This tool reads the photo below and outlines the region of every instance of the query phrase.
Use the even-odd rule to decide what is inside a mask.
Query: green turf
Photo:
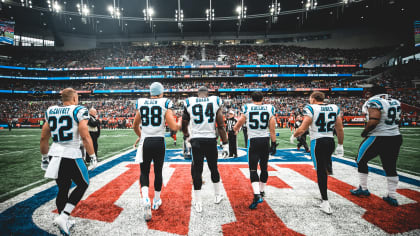
[[[41,158],[39,150],[40,129],[15,129],[10,132],[7,130],[0,130],[0,171],[1,175],[0,190],[0,202],[1,202],[22,192],[47,182],[43,177],[44,173],[40,167],[40,162]],[[420,129],[412,128],[414,129],[402,129],[404,139],[397,165],[399,171],[401,171],[420,176],[420,147],[417,146],[420,140]],[[100,161],[122,152],[131,148],[137,137],[132,129],[128,130],[101,130],[102,135],[99,139],[99,148],[98,157]],[[359,145],[362,139],[360,135],[362,128],[346,128],[344,145],[346,157],[354,159],[357,153]],[[278,148],[292,148],[296,146],[289,143],[289,138],[291,134],[290,129],[278,129],[279,136],[277,138],[279,144]],[[166,138],[167,149],[182,147],[182,135],[180,131],[178,134],[178,145],[174,147],[172,138]],[[244,141],[243,134],[239,132],[238,139],[238,143],[239,147],[244,147]],[[6,195],[5,194],[16,189],[33,183],[38,181],[42,181],[38,183]],[[380,163],[379,157],[371,161],[376,164]]]

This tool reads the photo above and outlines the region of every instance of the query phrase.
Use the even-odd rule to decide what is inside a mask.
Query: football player
[[[372,159],[379,155],[387,177],[388,195],[382,199],[393,206],[398,206],[398,202],[396,198],[396,191],[399,179],[396,170],[396,164],[402,142],[402,137],[399,130],[399,125],[401,117],[401,105],[399,101],[391,98],[385,93],[386,91],[383,87],[375,86],[369,91],[372,96],[363,104],[363,108],[367,115],[367,123],[361,135],[364,139],[360,145],[358,154],[356,160],[358,167],[359,178],[360,184],[358,189],[350,190],[353,195],[360,196],[369,196],[370,194],[367,188],[368,174],[368,162]]]
[[[83,155],[79,144],[81,139],[90,159],[90,164],[94,169],[97,163],[92,141],[89,132],[87,124],[89,119],[89,114],[87,109],[82,106],[78,106],[78,94],[73,88],[65,88],[61,94],[63,105],[59,106],[55,105],[48,108],[45,114],[46,123],[43,125],[42,130],[40,144],[40,149],[42,156],[41,168],[46,170],[45,177],[55,179],[58,187],[58,192],[56,200],[56,205],[58,210],[59,216],[54,219],[54,224],[57,225],[61,232],[68,235],[70,228],[74,225],[74,221],[68,219],[71,213],[83,196],[89,184],[88,170],[83,160]],[[74,190],[69,194],[72,182],[76,184]],[[49,149],[49,138],[52,137],[53,143]]]
[[[165,120],[171,130],[179,130],[180,124],[175,121],[172,108],[173,108],[173,104],[171,100],[163,97],[164,89],[161,83],[155,82],[150,85],[150,98],[141,98],[137,100],[136,109],[137,111],[134,119],[133,126],[134,131],[140,139],[136,156],[136,162],[140,162],[140,177],[141,193],[143,201],[144,211],[144,219],[147,221],[151,220],[152,214],[151,209],[158,210],[162,203],[160,196],[162,187],[162,170],[164,162],[165,152]],[[155,174],[154,184],[155,192],[153,202],[151,208],[151,202],[149,198],[149,181],[150,165],[153,160],[154,176]]]
[[[265,194],[265,188],[268,178],[268,173],[267,169],[269,154],[275,155],[277,145],[276,140],[275,127],[276,123],[275,118],[275,108],[271,105],[267,104],[263,104],[263,94],[260,92],[253,92],[251,96],[253,103],[243,105],[241,116],[233,129],[237,132],[246,123],[248,131],[248,158],[250,174],[250,179],[254,195],[253,200],[249,208],[252,209],[256,209],[257,205],[263,202],[263,198]],[[261,172],[259,177],[257,171],[259,163]],[[271,147],[270,144],[270,138],[271,140]]]
[[[311,142],[311,148],[310,146],[311,155],[317,174],[318,184],[322,199],[320,209],[327,214],[333,214],[328,200],[327,191],[327,183],[328,175],[332,173],[332,161],[331,156],[334,150],[335,146],[333,131],[335,128],[337,134],[338,144],[338,149],[343,150],[343,144],[344,134],[342,120],[339,107],[334,104],[325,104],[324,101],[325,97],[324,93],[316,91],[310,95],[310,104],[304,108],[304,119],[302,124],[291,137],[291,141],[293,144],[294,139],[302,135],[305,131],[309,129]]]
[[[215,199],[215,203],[219,204],[224,198],[221,192],[221,186],[220,177],[217,165],[218,159],[216,128],[215,122],[217,125],[217,130],[223,141],[223,155],[225,158],[228,154],[228,141],[225,128],[221,106],[223,101],[217,96],[208,96],[208,89],[205,87],[200,87],[198,91],[198,97],[190,97],[185,100],[183,117],[182,118],[182,129],[186,142],[191,142],[192,154],[192,161],[191,172],[193,180],[194,190],[194,197],[193,206],[197,212],[202,212],[201,192],[202,182],[203,163],[205,157],[211,173],[211,179],[214,185]]]

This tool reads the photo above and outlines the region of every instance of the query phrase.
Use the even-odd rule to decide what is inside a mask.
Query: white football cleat
[[[224,198],[224,196],[220,194],[219,194],[215,196],[215,204],[219,204]]]
[[[323,201],[319,206],[322,212],[323,211],[325,213],[330,215],[331,213],[332,215],[332,210],[330,205],[328,201]]]
[[[156,202],[154,198],[153,200],[153,204],[152,209],[154,210],[158,210],[159,208],[162,204],[162,200],[160,199],[157,201]]]
[[[144,202],[144,217],[145,221],[150,221],[152,217],[151,206],[150,200],[151,199],[147,198],[146,199]]]
[[[70,222],[66,220],[59,216],[55,218],[53,223],[57,226],[62,234],[66,235],[70,235],[70,228],[75,224],[70,225]]]
[[[194,202],[193,207],[194,205],[194,209],[195,209],[197,213],[201,213],[202,211],[202,203],[198,201],[196,202]]]

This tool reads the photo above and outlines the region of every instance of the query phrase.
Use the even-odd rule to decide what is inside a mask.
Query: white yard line
[[[38,148],[30,148],[32,149],[27,149],[16,151],[9,152],[5,153],[0,153],[0,157],[2,155],[6,155],[16,153],[25,152],[26,151],[40,149]]]
[[[1,195],[0,194],[0,198],[7,196],[13,193],[29,187],[37,184],[42,182],[46,182],[50,180],[47,179],[43,179],[36,181],[32,183],[18,188],[10,191]]]

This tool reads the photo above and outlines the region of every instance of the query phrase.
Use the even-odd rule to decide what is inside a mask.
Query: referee
[[[228,134],[229,150],[229,157],[237,157],[237,132],[234,131],[233,128],[237,122],[237,120],[234,116],[234,112],[232,111],[233,110],[229,111],[227,120],[226,121],[226,129]]]
[[[88,126],[89,133],[92,139],[95,155],[97,156],[98,147],[98,143],[97,141],[100,135],[100,122],[97,118],[97,113],[96,109],[92,108],[89,111],[90,119],[89,117]],[[90,160],[89,155],[86,155],[86,160],[89,164]]]

